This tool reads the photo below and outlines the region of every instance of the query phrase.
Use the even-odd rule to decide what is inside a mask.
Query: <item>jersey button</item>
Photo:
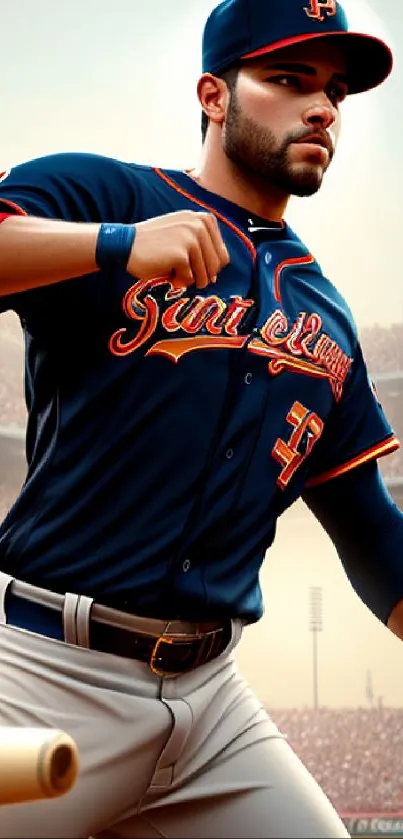
[[[251,384],[253,376],[251,372],[247,372],[244,379],[245,384],[247,385]]]
[[[226,453],[226,459],[230,461],[233,457],[234,456],[234,452],[233,449],[229,448]]]
[[[190,570],[191,564],[190,560],[189,559],[185,559],[182,566],[183,572],[186,573]]]

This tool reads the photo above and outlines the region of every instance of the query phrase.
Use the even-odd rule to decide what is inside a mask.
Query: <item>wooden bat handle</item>
[[[56,797],[64,794],[72,788],[76,780],[78,772],[78,748],[73,738],[61,730],[56,729],[0,727],[0,804],[18,803]]]

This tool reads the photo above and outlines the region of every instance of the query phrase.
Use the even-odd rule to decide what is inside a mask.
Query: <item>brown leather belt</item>
[[[182,675],[218,657],[228,645],[232,636],[232,621],[194,623],[176,620],[166,621],[133,615],[93,602],[90,598],[70,594],[64,595],[40,588],[0,573],[1,588],[7,590],[6,603],[28,600],[33,623],[32,631],[36,631],[35,611],[39,620],[44,608],[50,612],[60,612],[66,626],[65,614],[66,604],[74,606],[73,616],[75,624],[79,615],[84,616],[85,626],[80,632],[70,630],[65,637],[66,642],[103,652],[136,660],[148,665],[153,673],[161,677]],[[52,637],[52,630],[46,630],[45,635]]]
[[[231,624],[229,622],[219,628],[202,635],[191,638],[171,635],[150,636],[113,627],[100,623],[90,623],[90,647],[99,651],[112,653],[137,660],[148,664],[153,673],[159,676],[178,675],[188,672],[212,660],[220,655],[228,645],[231,639]]]

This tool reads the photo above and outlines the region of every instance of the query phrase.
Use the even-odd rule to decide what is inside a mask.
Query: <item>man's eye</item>
[[[281,74],[283,75],[278,75],[274,77],[269,77],[267,81],[278,84],[284,86],[291,86],[300,87],[300,80],[295,76],[288,74]]]
[[[339,85],[333,85],[328,88],[327,94],[331,102],[336,105],[341,104],[345,99],[347,95],[347,90],[343,87]]]

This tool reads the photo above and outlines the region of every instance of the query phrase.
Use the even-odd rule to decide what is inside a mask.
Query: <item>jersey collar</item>
[[[285,221],[277,222],[268,220],[254,214],[237,204],[201,186],[185,171],[164,169],[165,174],[182,190],[192,195],[197,201],[212,208],[227,218],[231,222],[238,226],[249,239],[256,244],[260,241],[276,237],[287,237],[288,227]]]

